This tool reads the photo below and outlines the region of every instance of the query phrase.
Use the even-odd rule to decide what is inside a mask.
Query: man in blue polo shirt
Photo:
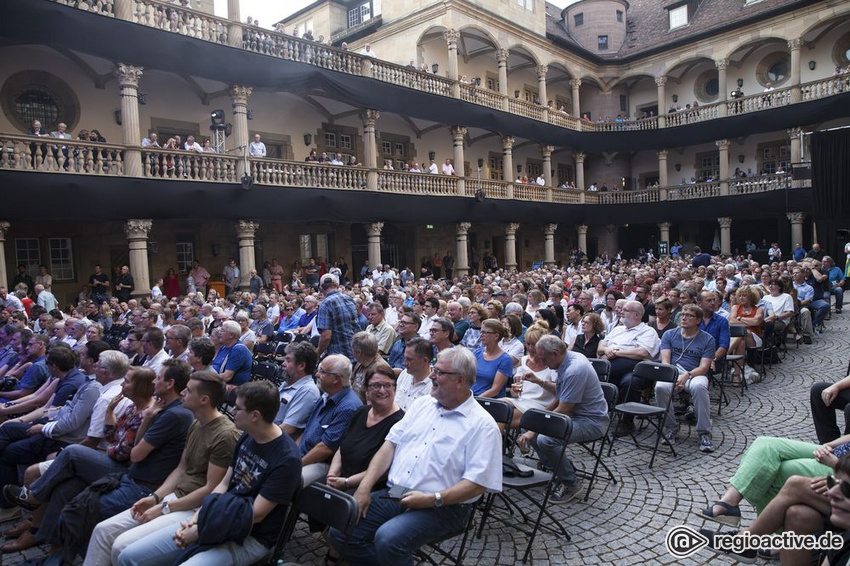
[[[313,379],[312,375],[316,368],[318,357],[312,344],[308,342],[299,342],[287,344],[283,366],[285,371],[286,379],[279,389],[280,407],[274,421],[280,428],[294,439],[298,437],[304,429],[321,394]]]
[[[347,428],[354,414],[363,405],[360,399],[350,386],[351,362],[344,355],[330,355],[322,360],[316,372],[319,385],[323,393],[322,397],[317,401],[309,420],[298,442],[302,459],[302,484],[306,485],[322,478],[327,474],[330,459],[338,448],[343,434]]]
[[[228,386],[228,391],[241,384],[250,381],[253,362],[251,354],[247,347],[238,340],[242,333],[241,326],[235,321],[229,320],[222,324],[220,333],[222,345],[212,364],[215,370]]]
[[[844,293],[843,286],[845,282],[845,274],[843,270],[836,266],[834,259],[830,256],[825,256],[823,260],[823,271],[827,272],[829,280],[829,293],[835,296],[835,311],[838,315],[842,312],[843,304],[843,295]]]
[[[702,319],[699,325],[699,329],[708,333],[714,338],[715,346],[715,352],[711,366],[711,371],[719,371],[723,368],[717,364],[718,359],[721,363],[725,357],[730,344],[730,329],[728,320],[717,314],[718,301],[716,293],[709,291],[703,291],[699,297],[698,305],[702,312]]]

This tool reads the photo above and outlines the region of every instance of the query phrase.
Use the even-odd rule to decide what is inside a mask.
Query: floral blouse
[[[110,444],[107,450],[107,454],[114,460],[118,462],[129,462],[131,451],[135,444],[136,435],[143,418],[143,410],[136,410],[135,404],[130,404],[121,414],[117,419],[115,425],[104,425],[104,431],[105,437]]]

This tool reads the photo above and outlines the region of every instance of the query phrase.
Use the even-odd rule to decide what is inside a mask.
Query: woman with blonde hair
[[[520,359],[520,366],[516,369],[514,382],[510,390],[511,396],[505,399],[515,407],[510,428],[518,428],[523,413],[533,408],[548,410],[553,410],[558,402],[555,396],[555,386],[557,378],[557,372],[551,369],[538,358],[536,345],[540,338],[550,334],[550,328],[545,321],[539,320],[525,331],[525,339],[527,354]]]

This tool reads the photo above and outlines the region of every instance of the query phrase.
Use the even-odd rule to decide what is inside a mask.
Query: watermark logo
[[[709,540],[699,532],[687,526],[676,526],[667,533],[665,540],[665,544],[667,549],[670,554],[677,558],[685,558],[697,552],[709,544]]]

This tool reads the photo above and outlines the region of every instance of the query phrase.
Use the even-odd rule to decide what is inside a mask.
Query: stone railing
[[[522,183],[513,185],[513,196],[515,200],[543,202],[549,200],[547,194],[553,189],[535,184],[520,184]]]
[[[658,186],[646,189],[638,190],[624,190],[600,192],[595,192],[596,199],[599,204],[628,204],[657,202],[660,200]]]
[[[201,153],[176,150],[149,148],[142,148],[143,176],[149,178],[222,182],[239,182],[236,172],[236,163],[240,158],[235,156],[213,153]]]
[[[100,175],[122,176],[124,172],[123,164],[124,150],[123,146],[102,143],[49,138],[37,138],[30,136],[0,134],[0,170],[30,171]]]
[[[348,167],[302,162],[293,162],[269,159],[250,159],[250,168],[253,179],[256,183],[266,185],[296,187],[351,189],[361,190],[366,188],[367,170],[361,167]]]
[[[389,192],[420,195],[443,196],[458,196],[458,177],[453,176],[425,173],[412,173],[400,171],[378,170],[378,191],[383,192]]]
[[[227,19],[221,18],[174,4],[155,0],[133,0],[133,22],[143,25],[214,43],[227,45],[229,40],[229,29],[230,23]]]
[[[785,189],[791,187],[791,176],[787,174],[774,174],[770,175],[764,175],[757,177],[734,179],[729,180],[730,195],[759,193],[767,191]]]
[[[563,204],[578,204],[583,201],[587,204],[596,204],[595,193],[583,191],[575,189],[566,189],[558,187],[554,187],[552,195],[552,202]]]
[[[512,183],[504,181],[481,179],[465,179],[466,196],[474,196],[478,190],[483,190],[485,198],[503,199],[507,199],[511,190]]]
[[[668,187],[667,192],[667,196],[668,200],[685,200],[714,197],[720,196],[720,182],[707,182],[703,183],[687,184]]]
[[[369,76],[376,80],[446,97],[459,97],[465,101],[573,130],[612,132],[656,129],[660,126],[657,117],[640,120],[597,123],[582,121],[544,107],[477,87],[471,87],[441,76],[320,44],[273,31],[245,26],[241,23],[213,16],[160,0],[47,0],[111,17],[117,16],[115,5],[131,3],[131,22],[215,43],[241,47],[246,50],[304,63],[344,73]],[[784,88],[665,115],[664,127],[668,128],[715,119],[724,115],[720,109],[725,107],[725,115],[732,116],[823,98],[850,90],[850,74],[845,74]],[[799,88],[799,97],[793,93]],[[242,37],[233,37],[241,32]]]

